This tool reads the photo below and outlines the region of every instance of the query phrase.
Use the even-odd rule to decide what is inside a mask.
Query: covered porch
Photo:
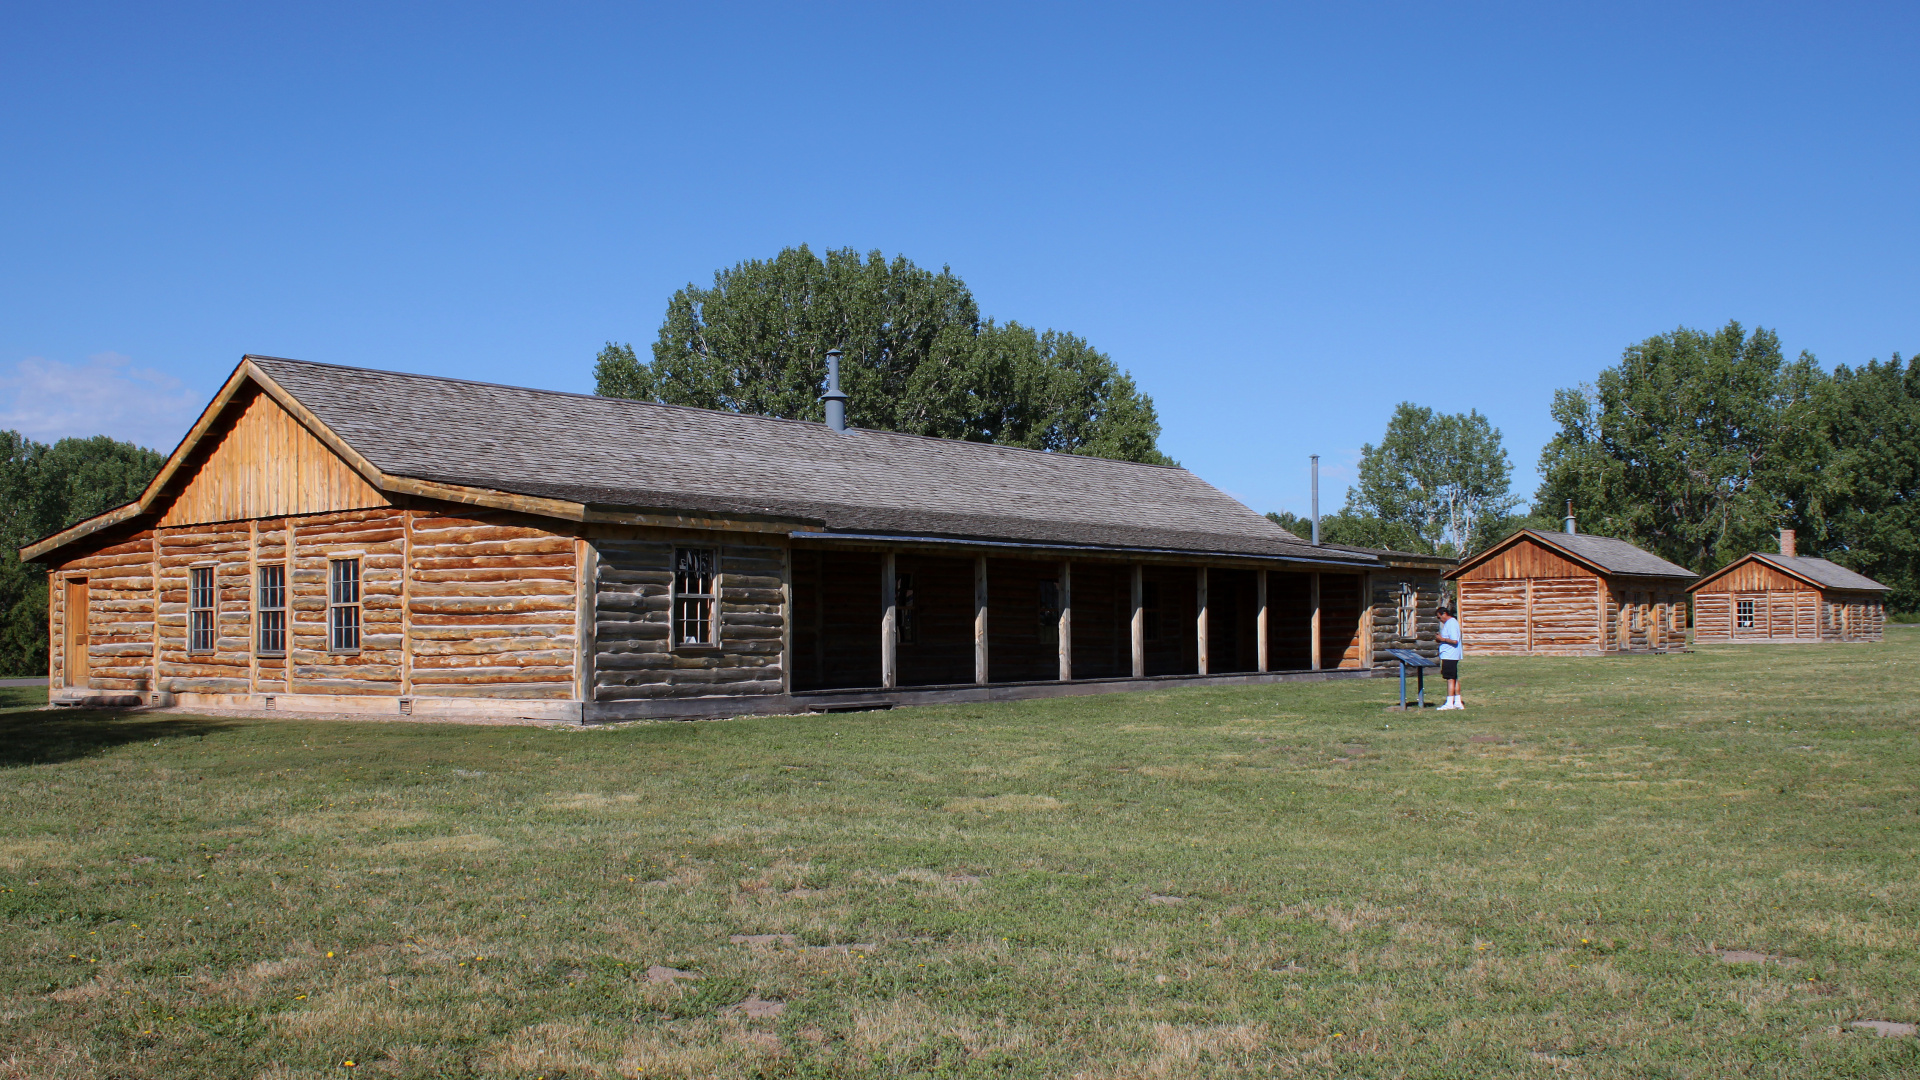
[[[792,595],[789,667],[792,694],[826,699],[963,700],[1109,691],[1156,681],[1256,682],[1370,673],[1366,569],[1289,559],[1033,547],[1013,544],[906,542],[816,534],[794,536],[790,564]]]

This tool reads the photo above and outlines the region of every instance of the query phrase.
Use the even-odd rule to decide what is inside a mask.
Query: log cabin
[[[1887,586],[1827,560],[1797,555],[1794,530],[1781,530],[1779,554],[1750,553],[1693,583],[1696,643],[1763,643],[1881,641],[1884,633]]]
[[[1622,540],[1579,533],[1570,515],[1564,532],[1523,529],[1462,562],[1445,576],[1456,581],[1464,650],[1467,655],[1596,655],[1627,652],[1663,652],[1685,646],[1687,639],[1687,585],[1696,575]]]
[[[248,355],[137,500],[21,549],[49,571],[50,700],[72,704],[161,704],[242,710],[511,716],[583,722],[809,711],[1136,689],[1183,682],[1230,683],[1369,676],[1386,646],[1432,651],[1443,558],[1307,543],[1183,469],[714,411]]]

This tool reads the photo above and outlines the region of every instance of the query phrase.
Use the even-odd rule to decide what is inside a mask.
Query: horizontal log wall
[[[63,565],[49,575],[49,674],[55,685],[66,685],[66,658],[67,619],[81,618],[87,643],[88,685],[98,689],[136,692],[152,690],[153,605],[153,543],[151,531],[142,531],[123,541],[105,547]],[[64,581],[78,576],[88,581],[88,612],[67,612]]]
[[[62,565],[55,577],[88,576],[94,613],[91,688],[214,695],[293,694],[400,697],[406,688],[405,650],[411,650],[411,694],[430,697],[571,699],[574,691],[576,622],[574,540],[531,518],[499,512],[379,509],[164,528]],[[358,650],[331,650],[328,621],[330,562],[343,557],[360,560],[361,632]],[[256,657],[255,583],[260,566],[279,563],[287,566],[287,653]],[[208,653],[192,652],[188,633],[191,571],[201,565],[214,570],[216,647]],[[63,636],[64,615],[57,605],[51,620],[56,647]],[[53,674],[60,679],[64,655],[56,648]]]
[[[243,521],[159,529],[159,620],[158,689],[189,693],[244,694],[251,692],[248,657],[249,637],[249,526]],[[215,649],[208,654],[189,651],[190,572],[198,566],[212,568],[215,594]]]
[[[1599,646],[1599,580],[1591,577],[1537,579],[1532,581],[1529,613],[1531,650],[1537,653],[1569,653],[1595,651]]]
[[[402,615],[401,611],[405,518],[402,511],[388,509],[309,516],[295,519],[295,546],[287,574],[290,633],[288,671],[292,694],[401,695]],[[330,652],[328,619],[330,562],[343,557],[360,559],[362,610],[361,646],[356,652]]]
[[[729,539],[677,541],[636,534],[629,537],[592,539],[598,554],[598,579],[594,588],[596,648],[594,667],[595,701],[779,694],[785,689],[782,668],[786,550],[783,545]],[[675,545],[715,548],[718,560],[719,646],[677,649],[670,642],[670,606]],[[872,593],[878,595],[878,558],[873,557]],[[877,599],[874,605],[874,651],[877,659]]]
[[[1383,570],[1371,573],[1369,617],[1372,637],[1371,659],[1375,668],[1395,668],[1398,662],[1384,654],[1387,649],[1409,650],[1430,658],[1437,657],[1438,606],[1442,598],[1439,571]],[[1414,598],[1413,634],[1403,634],[1400,613],[1402,585],[1412,586]]]
[[[1800,588],[1744,592],[1705,592],[1694,597],[1694,639],[1698,642],[1738,643],[1876,641],[1884,639],[1884,604],[1878,597],[1827,593],[1812,589]],[[1753,627],[1739,627],[1737,612],[1741,600],[1753,604]]]

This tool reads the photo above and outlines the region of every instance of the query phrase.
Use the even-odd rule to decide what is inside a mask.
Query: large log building
[[[1306,543],[1184,470],[670,406],[247,356],[138,500],[22,549],[22,557],[50,568],[50,690],[53,701],[595,720],[790,711],[1130,689],[1182,681],[1245,682],[1369,675],[1384,647],[1432,649],[1442,559]]]

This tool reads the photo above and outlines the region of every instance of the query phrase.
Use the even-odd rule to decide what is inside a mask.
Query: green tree
[[[1889,604],[1900,612],[1920,609],[1920,357],[1904,362],[1896,352],[1888,363],[1873,361],[1859,368],[1837,367],[1818,404],[1824,455],[1801,466],[1803,471],[1818,473],[1817,497],[1806,501],[1816,511],[1797,518],[1818,552],[1894,588]]]
[[[982,320],[969,289],[949,268],[929,272],[904,259],[840,249],[818,257],[805,245],[717,272],[711,289],[689,285],[672,296],[649,362],[642,362],[631,346],[609,342],[596,359],[596,388],[605,395],[796,419],[822,420],[826,351],[843,349],[842,386],[848,397],[848,422],[854,426],[1168,464],[1155,445],[1160,430],[1151,400],[1106,356],[1075,335]]]
[[[1361,546],[1393,546],[1402,550],[1462,556],[1494,540],[1519,500],[1510,494],[1512,467],[1499,430],[1477,411],[1446,415],[1405,401],[1396,409],[1379,444],[1362,446],[1358,484],[1348,489],[1342,528],[1381,541]]]
[[[1552,413],[1560,429],[1542,452],[1536,514],[1554,518],[1569,498],[1588,530],[1632,540],[1679,564],[1702,573],[1750,550],[1765,550],[1776,527],[1793,520],[1817,521],[1822,515],[1824,442],[1819,435],[1823,374],[1810,354],[1786,363],[1776,334],[1760,328],[1749,334],[1735,321],[1711,334],[1684,328],[1630,345],[1617,365],[1602,372],[1593,386],[1556,391]]]
[[[134,500],[157,472],[165,457],[156,452],[103,436],[63,439],[50,446],[27,438],[17,431],[0,431],[0,614],[0,672],[29,675],[47,672],[47,586],[44,568],[19,562],[18,548],[69,525]]]

